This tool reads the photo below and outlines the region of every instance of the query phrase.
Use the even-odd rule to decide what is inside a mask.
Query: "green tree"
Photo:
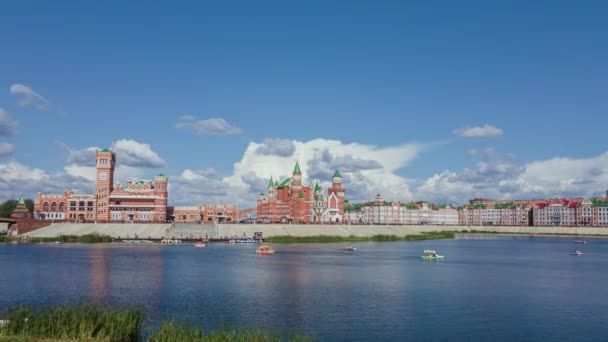
[[[10,199],[0,204],[0,217],[5,218],[9,218],[11,214],[15,208],[17,204],[17,200]]]

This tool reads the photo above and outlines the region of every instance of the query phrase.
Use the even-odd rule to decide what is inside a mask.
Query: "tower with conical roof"
[[[12,218],[31,218],[31,215],[24,200],[23,195],[21,195],[14,210],[13,211],[10,216]]]
[[[296,161],[292,176],[292,180],[291,184],[294,190],[300,190],[302,186],[302,175],[298,161]]]
[[[333,221],[339,222],[343,219],[344,215],[344,201],[346,190],[342,185],[342,178],[340,173],[338,169],[336,169],[332,177],[332,187],[328,189],[328,196],[327,205],[331,216]]]

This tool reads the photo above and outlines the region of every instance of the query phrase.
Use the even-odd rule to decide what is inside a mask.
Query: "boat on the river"
[[[272,254],[276,253],[276,249],[275,249],[269,245],[263,245],[259,247],[258,247],[256,251],[256,253],[261,254]]]
[[[420,257],[424,260],[439,260],[444,258],[444,256],[442,255],[438,255],[436,251],[434,250],[424,250],[424,252],[426,255]]]
[[[202,242],[198,242],[194,244],[194,246],[199,248],[206,247],[206,243]]]
[[[583,253],[581,251],[577,250],[576,250],[572,252],[571,251],[570,255],[579,256],[583,255]]]
[[[350,245],[346,247],[346,250],[349,251],[356,251],[357,249],[358,248],[351,246],[353,245]]]
[[[574,240],[575,243],[585,244],[588,243],[584,240]]]

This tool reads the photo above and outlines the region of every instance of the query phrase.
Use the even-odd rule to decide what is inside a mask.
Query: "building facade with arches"
[[[39,192],[36,197],[34,214],[36,219],[45,220],[79,222],[98,222],[102,223],[117,222],[163,223],[167,221],[168,177],[162,174],[155,176],[153,180],[145,181],[141,180],[137,181],[128,180],[125,188],[118,182],[114,183],[114,173],[116,157],[114,152],[108,149],[96,150],[96,194],[76,194],[70,189],[64,190],[63,194],[44,194]]]

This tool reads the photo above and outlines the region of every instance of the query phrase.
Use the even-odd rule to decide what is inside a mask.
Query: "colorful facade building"
[[[344,221],[344,198],[346,190],[342,185],[342,177],[337,169],[332,178],[332,185],[327,192],[327,197],[323,194],[323,190],[317,182],[315,187],[302,185],[302,174],[297,161],[291,178],[287,178],[280,182],[271,178],[268,185],[268,194],[262,193],[257,197],[257,222],[280,223],[331,223],[339,223]]]
[[[359,204],[349,204],[346,208],[348,223],[353,224],[375,224],[398,225],[415,225],[422,224],[445,225],[458,225],[458,211],[450,205],[446,205],[430,204],[422,201],[405,204],[398,201],[389,202],[385,201],[379,193],[372,202],[368,202]]]
[[[175,223],[232,223],[237,221],[240,214],[236,206],[228,204],[204,204],[199,206],[179,207],[169,207],[169,216],[171,221]]]
[[[128,180],[126,187],[114,182],[115,154],[107,148],[96,152],[96,194],[76,194],[70,189],[65,190],[63,194],[55,195],[38,193],[35,203],[35,217],[42,220],[55,220],[75,222],[98,222],[102,223],[113,222],[163,223],[167,221],[168,177],[160,173],[153,181],[136,181]]]
[[[535,202],[519,201],[506,201],[484,200],[476,199],[463,206],[458,208],[459,218],[460,225],[467,226],[527,226],[531,224],[531,219],[532,207]]]

